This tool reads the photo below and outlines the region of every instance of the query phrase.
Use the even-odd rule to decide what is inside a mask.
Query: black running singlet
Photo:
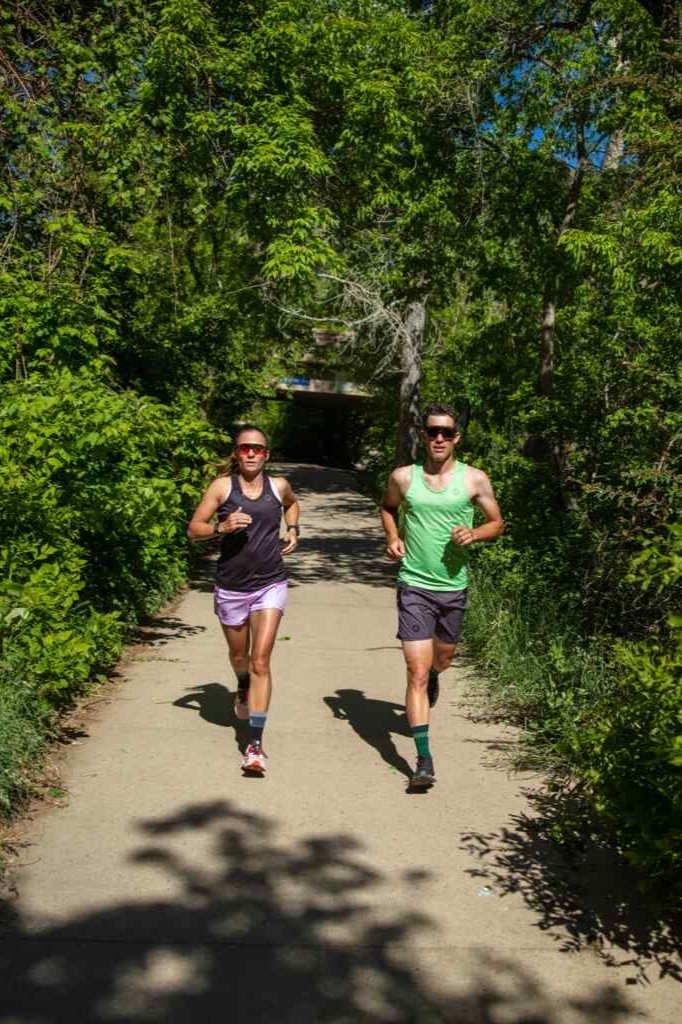
[[[228,497],[218,509],[218,518],[221,522],[231,513],[240,508],[253,518],[249,526],[234,533],[223,535],[217,567],[216,582],[221,589],[240,592],[254,592],[274,583],[287,580],[286,572],[282,556],[279,535],[282,512],[282,503],[270,478],[264,474],[262,478],[263,486],[261,495],[255,499],[248,498],[242,491],[239,476],[235,474],[231,478],[231,489]]]

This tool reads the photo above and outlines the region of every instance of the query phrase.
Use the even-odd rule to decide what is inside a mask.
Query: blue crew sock
[[[262,743],[262,736],[267,720],[267,713],[251,712],[249,716],[249,721],[252,743]]]

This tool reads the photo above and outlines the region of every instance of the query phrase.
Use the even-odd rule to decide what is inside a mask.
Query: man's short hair
[[[426,429],[429,417],[434,416],[442,416],[447,415],[452,419],[455,429],[459,431],[459,415],[452,405],[440,403],[432,403],[423,410],[422,417],[422,428]]]

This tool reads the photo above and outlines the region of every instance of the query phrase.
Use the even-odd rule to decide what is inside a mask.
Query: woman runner
[[[242,770],[263,776],[267,763],[262,741],[272,690],[270,660],[287,595],[287,577],[282,557],[296,550],[298,539],[299,504],[287,480],[282,477],[268,477],[263,470],[269,454],[266,434],[254,425],[246,424],[236,434],[232,476],[220,476],[211,483],[196,509],[188,527],[188,537],[195,542],[220,535],[221,545],[217,566],[214,606],[228,644],[230,661],[237,678],[236,717],[250,722],[250,741],[242,761]],[[287,536],[283,548],[280,542],[280,525],[283,509]]]

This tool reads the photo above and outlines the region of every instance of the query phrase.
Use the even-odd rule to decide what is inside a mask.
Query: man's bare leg
[[[457,645],[433,638],[432,665],[429,674],[427,689],[428,702],[430,707],[434,707],[438,699],[439,693],[439,682],[438,677],[440,673],[450,667],[455,653]]]
[[[418,757],[416,770],[411,779],[411,786],[429,786],[435,781],[428,737],[429,715],[429,703],[427,691],[429,675],[433,660],[433,640],[402,641],[407,671],[406,713],[417,748]]]

